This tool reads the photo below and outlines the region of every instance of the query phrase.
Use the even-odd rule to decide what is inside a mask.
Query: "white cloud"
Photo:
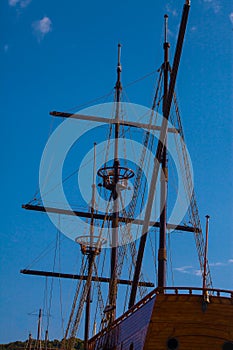
[[[173,269],[175,270],[182,273],[198,276],[202,276],[202,274],[201,270],[198,270],[196,269],[192,266],[185,266],[177,268]]]
[[[171,38],[175,37],[175,33],[169,29],[168,30],[168,38],[171,37]]]
[[[197,276],[202,276],[202,274],[201,270],[194,270],[193,274]]]
[[[209,266],[214,266],[212,267],[217,266],[226,266],[226,264],[222,262],[217,262],[215,263],[210,263]]]
[[[50,18],[46,16],[44,16],[41,20],[35,21],[32,25],[32,26],[34,29],[35,33],[37,36],[39,41],[41,41],[44,37],[47,34],[52,31],[52,22]]]
[[[22,8],[24,8],[28,6],[32,0],[8,0],[8,4],[13,7],[17,5],[18,5]]]
[[[193,26],[190,28],[191,32],[193,32],[197,31],[197,26]]]
[[[225,262],[213,262],[209,263],[209,266],[212,267],[226,267],[233,263],[233,259],[229,259]]]
[[[232,263],[233,263],[233,259],[228,259],[228,261],[226,262],[214,262],[209,264],[210,266],[215,267],[223,266],[227,266]]]
[[[190,269],[194,269],[193,268],[192,266],[185,266],[181,267],[175,268],[173,269],[175,270],[182,273],[190,273]]]
[[[4,47],[4,52],[7,53],[9,49],[9,45],[7,44],[5,44]]]
[[[167,4],[166,7],[166,11],[171,14],[173,15],[171,16],[177,16],[178,14],[177,10],[174,8],[172,8],[170,4]]]
[[[233,11],[229,16],[231,22],[233,25]]]
[[[204,3],[208,4],[209,8],[213,8],[211,9],[216,13],[220,12],[221,8],[219,0],[203,0]]]
[[[8,2],[10,6],[14,6],[21,0],[9,0]]]
[[[20,2],[20,6],[23,8],[27,7],[30,3],[32,0],[21,0]]]
[[[184,266],[180,267],[174,268],[174,270],[179,272],[181,273],[193,275],[200,277],[201,275],[202,277],[202,273],[200,269],[196,269],[192,266]],[[229,266],[227,265],[233,264],[233,259],[228,259],[228,261],[226,262],[217,262],[209,263],[209,266],[212,267],[218,267]]]

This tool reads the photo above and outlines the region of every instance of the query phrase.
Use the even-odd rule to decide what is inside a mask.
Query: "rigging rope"
[[[95,275],[97,278],[97,283],[96,281],[97,288],[97,292],[98,296],[96,308],[95,313],[93,325],[93,333],[94,331],[94,326],[96,321],[97,315],[97,311],[99,307],[100,311],[100,316],[103,321],[104,317],[104,302],[101,290],[101,282],[99,281],[98,272],[97,266],[95,262],[94,264],[94,267]]]
[[[79,294],[79,293],[83,279],[82,276],[84,276],[85,271],[87,266],[87,259],[84,264],[84,255],[82,259],[80,274],[81,278],[77,283],[77,286],[73,302],[70,315],[67,326],[65,334],[63,340],[64,340],[62,348],[63,348],[69,332],[72,322],[75,311],[77,301]]]
[[[179,110],[178,103],[176,98],[176,94],[174,94],[174,104],[175,108],[178,127],[179,132],[182,140],[181,147],[182,155],[183,165],[185,173],[185,178],[184,182],[186,185],[186,189],[190,204],[189,209],[190,220],[193,227],[197,229],[197,230],[194,234],[199,260],[201,270],[203,273],[204,265],[204,249],[205,245],[204,241],[198,209],[193,186],[191,173],[189,163],[187,151],[184,141],[184,136]],[[207,262],[207,274],[206,279],[208,288],[213,288],[212,280],[210,272],[209,264]],[[176,141],[176,136],[175,139]]]

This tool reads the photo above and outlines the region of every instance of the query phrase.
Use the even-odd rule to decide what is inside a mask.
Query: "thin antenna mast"
[[[207,262],[208,246],[208,242],[209,226],[209,222],[210,216],[208,215],[206,215],[206,234],[205,245],[204,258],[204,262],[203,279],[203,292],[205,295],[206,287],[206,282],[207,272],[206,274],[207,268]]]
[[[41,349],[41,330],[42,314],[42,309],[39,309],[38,322],[37,337],[37,349],[41,350],[39,349]]]
[[[30,331],[29,333],[28,344],[27,348],[29,349],[27,350],[31,350],[32,346],[32,335]]]
[[[47,350],[48,346],[48,328],[45,332],[45,344],[44,349]]]

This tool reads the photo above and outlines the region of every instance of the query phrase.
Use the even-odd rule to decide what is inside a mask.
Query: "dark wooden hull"
[[[224,344],[229,346],[226,350],[233,350],[233,293],[225,294],[218,292],[217,295],[209,295],[208,303],[201,292],[189,289],[187,294],[182,290],[176,289],[174,294],[160,293],[155,291],[148,296],[133,308],[114,322],[111,328],[103,330],[89,341],[89,350],[105,349],[124,350],[141,350],[188,349],[207,350],[205,349],[217,350],[221,349],[225,350]]]

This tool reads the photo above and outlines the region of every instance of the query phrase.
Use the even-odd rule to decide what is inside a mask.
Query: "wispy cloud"
[[[9,45],[7,44],[5,44],[3,48],[5,53],[7,53],[9,49]]]
[[[26,7],[30,4],[32,0],[8,0],[8,4],[13,7],[15,7],[17,5],[21,7],[21,8],[25,8]]]
[[[32,26],[39,41],[41,41],[44,37],[47,34],[52,31],[52,22],[50,18],[46,16],[45,16],[40,20],[36,21],[32,23]]]
[[[197,276],[202,276],[202,273],[200,269],[196,269],[192,266],[181,266],[183,267],[178,267],[174,268],[174,270],[180,272],[180,273],[189,274]],[[225,262],[215,262],[209,263],[209,266],[212,267],[222,267],[227,266],[231,264],[233,264],[233,259],[229,259]]]
[[[174,270],[175,270],[182,273],[190,274],[190,271],[193,270],[193,266],[185,266],[181,267],[174,268]]]
[[[213,262],[215,263],[210,263],[209,266],[216,267],[221,266],[225,266],[228,264],[221,262]]]
[[[175,16],[175,18],[178,14],[177,10],[174,8],[169,4],[167,4],[166,7],[166,11],[173,16]]]
[[[233,263],[233,259],[229,259],[225,262],[214,262],[209,264],[210,266],[215,267],[227,266]]]
[[[205,2],[207,6],[208,4],[208,7],[212,9],[215,13],[219,13],[221,9],[221,6],[219,0],[202,0],[204,4]]]
[[[173,38],[174,36],[175,38],[175,33],[169,29],[168,30],[168,36]]]
[[[198,276],[202,276],[202,274],[201,270],[196,269],[192,266],[181,266],[183,267],[178,267],[173,270],[180,272],[181,273],[193,275]]]
[[[193,273],[194,275],[199,277],[202,276],[202,273],[200,269],[198,270],[194,270]]]
[[[197,31],[197,26],[193,26],[190,28],[191,32],[193,32]]]
[[[230,13],[229,17],[232,24],[233,24],[233,12],[231,13]]]
[[[12,6],[16,6],[16,4],[21,0],[8,0],[9,5]]]

